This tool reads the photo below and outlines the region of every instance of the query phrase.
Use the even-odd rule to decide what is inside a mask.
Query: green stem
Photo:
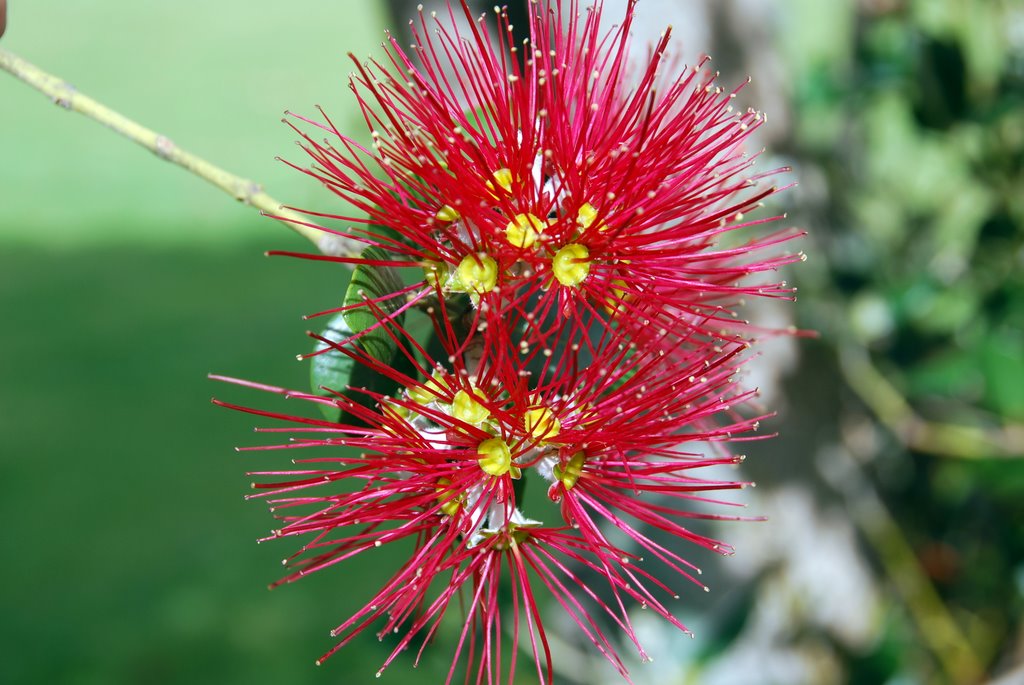
[[[46,72],[8,51],[0,48],[0,69],[6,71],[50,98],[54,103],[68,110],[77,112],[107,127],[151,151],[159,158],[177,165],[219,188],[239,201],[256,208],[287,226],[311,242],[324,254],[355,256],[361,252],[362,245],[355,241],[309,226],[305,216],[287,209],[263,190],[259,184],[232,174],[200,157],[179,147],[167,137],[149,129],[111,109],[75,89],[72,85]]]

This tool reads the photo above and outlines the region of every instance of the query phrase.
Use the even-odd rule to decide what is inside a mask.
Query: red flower
[[[542,585],[627,680],[624,666],[594,612],[618,625],[643,654],[626,607],[640,602],[685,631],[665,601],[678,595],[671,580],[642,558],[649,555],[675,576],[695,582],[697,570],[665,537],[683,540],[726,554],[731,548],[692,531],[686,522],[695,518],[730,518],[685,505],[715,503],[713,491],[741,488],[746,483],[701,476],[701,469],[739,463],[723,443],[749,438],[759,419],[736,411],[752,396],[734,380],[750,342],[732,307],[742,295],[790,296],[785,284],[747,280],[800,257],[776,252],[794,233],[780,232],[728,248],[718,244],[724,233],[773,220],[745,217],[776,189],[752,172],[742,144],[763,119],[759,112],[733,112],[734,93],[720,90],[702,64],[672,76],[667,31],[635,78],[627,78],[628,39],[635,1],[618,27],[601,29],[601,2],[582,13],[576,1],[530,3],[530,42],[513,46],[506,15],[499,10],[496,34],[471,17],[467,35],[421,17],[414,44],[420,66],[391,39],[387,61],[358,64],[352,84],[375,142],[366,149],[325,121],[298,118],[321,131],[301,136],[315,166],[307,171],[367,216],[309,216],[364,225],[348,233],[391,256],[313,257],[375,268],[421,268],[394,293],[375,293],[363,303],[378,321],[373,334],[390,336],[399,364],[384,363],[362,350],[355,337],[339,344],[321,338],[324,352],[343,352],[401,387],[390,397],[367,389],[333,388],[331,398],[244,382],[233,382],[343,409],[340,423],[225,405],[299,425],[267,430],[296,433],[291,443],[260,449],[325,447],[290,469],[252,474],[282,525],[271,537],[304,536],[284,583],[397,540],[412,540],[414,552],[359,611],[332,631],[340,641],[325,657],[368,628],[402,633],[386,666],[415,640],[429,641],[457,596],[465,611],[448,681],[463,661],[470,681],[493,683],[514,675],[520,639],[528,640],[540,683],[552,681],[553,663],[535,594]],[[399,325],[399,314],[417,308],[427,314],[442,355]],[[554,505],[526,512],[522,489],[529,480],[543,483]],[[386,315],[384,305],[393,297],[405,304]],[[511,586],[511,602],[498,600],[499,588]],[[602,588],[584,582],[583,576],[601,578]]]
[[[644,318],[677,331],[694,328],[714,337],[733,336],[738,330],[730,309],[742,295],[790,296],[784,283],[744,283],[747,275],[775,270],[801,256],[771,252],[795,233],[783,232],[726,249],[717,245],[723,234],[781,217],[750,219],[746,215],[777,189],[768,180],[774,172],[754,173],[743,143],[765,118],[753,110],[734,110],[735,91],[725,92],[705,69],[706,61],[677,73],[667,57],[668,29],[635,79],[628,78],[627,54],[635,0],[619,25],[606,33],[601,30],[601,2],[581,13],[578,3],[530,2],[531,40],[514,47],[504,10],[494,32],[463,9],[471,27],[468,36],[420,17],[414,44],[421,66],[392,39],[387,61],[358,64],[351,83],[374,139],[369,150],[336,129],[330,120],[298,119],[328,134],[327,140],[298,130],[315,165],[308,172],[367,216],[311,216],[367,225],[367,229],[345,228],[352,237],[393,252],[426,270],[425,290],[438,282],[443,293],[466,292],[498,312],[534,316],[531,344],[559,323],[558,313],[635,326]]]
[[[631,345],[625,332],[608,329],[593,343],[591,363],[581,369],[558,365],[524,376],[522,360],[486,349],[448,355],[449,366],[429,359],[414,378],[380,362],[350,343],[329,345],[405,386],[394,398],[363,390],[377,403],[373,410],[342,392],[331,398],[226,378],[219,379],[316,403],[334,403],[355,421],[342,424],[216,402],[222,405],[300,426],[264,430],[297,434],[288,444],[247,449],[335,448],[320,455],[293,460],[295,469],[254,473],[258,497],[266,498],[282,524],[269,538],[304,536],[308,538],[288,562],[293,571],[280,582],[289,582],[383,545],[407,539],[416,541],[413,553],[361,610],[331,632],[341,639],[325,658],[372,625],[383,635],[405,630],[385,667],[419,635],[426,644],[456,596],[468,605],[449,680],[461,657],[478,682],[494,682],[513,670],[521,633],[530,640],[540,682],[552,681],[552,660],[532,585],[538,580],[625,677],[627,671],[588,607],[606,613],[643,652],[629,620],[626,598],[649,607],[685,631],[663,601],[678,594],[643,566],[641,557],[610,542],[596,521],[603,520],[621,529],[635,545],[692,581],[694,567],[676,552],[653,540],[643,525],[724,553],[729,547],[691,533],[678,519],[725,517],[684,510],[671,501],[706,500],[707,491],[742,487],[742,483],[701,479],[691,474],[705,467],[739,462],[729,455],[708,456],[682,451],[686,443],[713,444],[754,429],[755,420],[736,417],[732,409],[750,395],[736,392],[734,380],[740,346],[727,351],[705,345],[667,356],[658,348]],[[562,509],[548,511],[543,521],[523,509],[521,486],[530,480],[542,480]],[[504,628],[497,596],[504,567],[513,586],[511,656],[502,663],[501,638]],[[397,330],[394,342],[412,364],[426,353],[406,330]],[[604,590],[581,584],[580,569],[588,569],[604,580]],[[457,342],[448,327],[441,339]],[[502,336],[512,335],[497,322],[493,323]]]

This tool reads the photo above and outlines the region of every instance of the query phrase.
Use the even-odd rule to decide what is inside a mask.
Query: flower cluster
[[[555,664],[542,621],[539,593],[554,598],[587,638],[627,678],[625,666],[601,626],[615,623],[643,654],[630,620],[629,606],[644,605],[686,631],[666,602],[679,596],[672,583],[649,567],[698,583],[698,570],[666,539],[687,540],[720,553],[729,546],[691,531],[690,518],[730,518],[706,512],[713,493],[746,485],[701,474],[704,468],[739,463],[724,443],[749,437],[761,417],[739,409],[752,396],[735,378],[755,337],[735,305],[746,295],[791,296],[759,275],[801,258],[775,249],[794,234],[784,231],[742,241],[723,236],[779,217],[750,219],[746,215],[777,189],[752,171],[743,141],[765,118],[754,110],[734,111],[735,92],[723,91],[706,70],[706,62],[675,71],[667,30],[637,73],[626,64],[635,1],[610,29],[603,22],[601,5],[534,0],[530,3],[530,39],[516,45],[505,11],[497,9],[495,26],[461,4],[469,29],[420,16],[412,55],[391,38],[386,60],[357,65],[352,84],[372,136],[370,148],[339,131],[327,117],[295,125],[314,164],[305,171],[362,212],[359,216],[311,216],[324,231],[336,231],[366,244],[363,257],[317,257],[402,274],[389,292],[360,292],[361,300],[333,312],[369,311],[373,322],[339,341],[322,336],[318,354],[333,354],[366,370],[385,383],[293,391],[245,382],[234,382],[318,403],[340,413],[329,421],[225,405],[294,424],[298,435],[280,448],[325,447],[290,470],[256,473],[259,496],[269,500],[281,527],[271,537],[304,536],[283,583],[398,541],[409,541],[412,553],[360,611],[332,631],[339,641],[326,657],[371,626],[401,635],[386,665],[416,641],[424,646],[435,633],[453,602],[461,607],[461,629],[448,680],[462,663],[469,680],[493,683],[515,672],[517,654],[530,654],[541,683],[552,682]],[[525,484],[542,483],[548,497],[524,504]],[[385,355],[365,344],[371,335],[384,342]],[[329,218],[347,225],[343,232],[319,224]],[[405,315],[418,316],[430,325],[406,325]]]

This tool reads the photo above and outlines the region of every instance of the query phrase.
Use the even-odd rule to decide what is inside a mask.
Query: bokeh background
[[[724,685],[1024,683],[1024,5],[1010,0],[639,0],[638,45],[672,22],[687,60],[709,51],[727,84],[754,77],[741,99],[769,114],[760,136],[772,164],[793,166],[800,184],[776,200],[794,224],[809,228],[808,261],[790,274],[802,293],[796,306],[756,308],[752,317],[821,331],[818,340],[780,341],[766,351],[756,380],[779,415],[770,428],[781,436],[749,448],[750,509],[771,521],[715,529],[740,551],[724,561],[698,557],[712,591],[685,594],[678,610],[698,639],[683,638],[637,611],[637,623],[656,661],[632,668],[637,683]],[[369,636],[317,669],[312,661],[332,643],[326,632],[365,600],[400,552],[387,551],[268,593],[289,543],[255,545],[272,523],[262,504],[243,501],[250,458],[231,451],[234,445],[253,444],[252,419],[210,406],[212,371],[297,387],[309,373],[293,356],[309,346],[301,315],[337,304],[348,276],[339,266],[263,257],[264,249],[306,249],[300,237],[0,73],[0,541],[0,683],[369,683],[391,647]],[[412,11],[407,3],[291,3],[14,0],[0,44],[91,95],[298,206],[330,207],[326,193],[273,158],[300,156],[279,115],[325,105],[339,126],[360,129],[345,83],[348,51],[364,57]],[[604,663],[564,631],[558,641],[559,683],[615,683]],[[380,682],[441,683],[451,645],[443,634],[416,671],[404,655]]]

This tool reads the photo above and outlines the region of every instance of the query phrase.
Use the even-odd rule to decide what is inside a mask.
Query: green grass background
[[[293,358],[310,346],[300,315],[328,307],[340,298],[347,276],[341,267],[263,257],[268,248],[305,249],[305,244],[279,225],[78,115],[67,113],[9,76],[0,73],[0,465],[3,562],[0,571],[0,683],[369,683],[390,649],[370,635],[318,669],[313,660],[334,643],[327,633],[366,600],[396,553],[384,550],[341,571],[267,593],[293,543],[255,545],[274,524],[263,503],[242,501],[256,458],[234,453],[233,445],[254,443],[252,418],[211,406],[211,395],[262,401],[205,379],[211,371],[302,387],[309,370]],[[365,56],[383,39],[384,3],[275,3],[117,0],[109,2],[13,0],[2,46],[227,169],[264,183],[274,196],[300,206],[328,206],[327,191],[273,159],[278,154],[302,160],[292,132],[279,121],[285,108],[308,113],[322,103],[343,127],[361,129],[347,89],[348,51]],[[404,656],[383,682],[437,682],[447,648],[413,671]]]

